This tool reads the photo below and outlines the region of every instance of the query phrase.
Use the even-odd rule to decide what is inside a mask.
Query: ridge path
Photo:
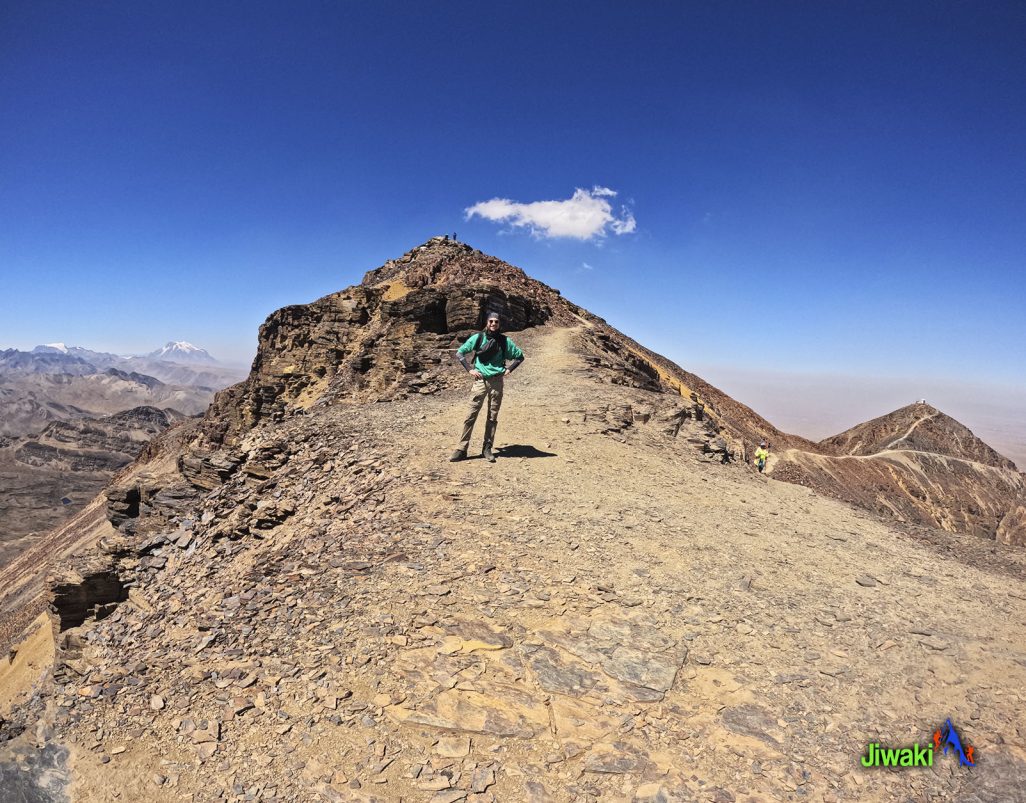
[[[498,462],[444,463],[463,421],[465,398],[432,400],[397,438],[414,475],[415,507],[452,539],[446,563],[466,569],[452,590],[450,613],[510,636],[512,645],[473,651],[475,706],[460,708],[458,685],[446,702],[448,715],[403,712],[415,720],[488,736],[487,717],[521,717],[522,737],[490,745],[501,755],[511,801],[533,788],[538,799],[575,800],[600,791],[628,801],[662,793],[689,799],[925,800],[958,792],[968,799],[1015,799],[1009,778],[1026,779],[1026,753],[1001,741],[1023,743],[1026,669],[1023,584],[938,557],[860,512],[803,488],[706,461],[674,439],[628,429],[627,436],[602,434],[589,424],[588,409],[622,401],[622,389],[597,383],[574,348],[575,329],[541,329],[522,342],[528,360],[507,380],[497,436]],[[870,740],[888,745],[921,742],[948,717],[971,728],[980,753],[992,755],[993,772],[972,776],[944,761],[927,773],[872,773],[857,764]],[[968,608],[994,616],[967,616]]]

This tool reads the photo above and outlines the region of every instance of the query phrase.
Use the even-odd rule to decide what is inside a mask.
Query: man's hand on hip
[[[483,375],[477,369],[473,369],[469,372],[472,377],[473,377],[477,379],[483,379]]]

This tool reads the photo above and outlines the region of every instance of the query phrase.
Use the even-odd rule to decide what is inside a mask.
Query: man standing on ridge
[[[471,401],[464,423],[460,446],[451,454],[450,461],[455,462],[466,458],[474,425],[484,402],[487,397],[487,415],[482,456],[489,462],[496,462],[492,449],[499,411],[502,400],[504,375],[516,369],[524,361],[524,354],[513,341],[500,332],[500,313],[493,311],[487,314],[485,330],[472,336],[457,349],[456,358],[460,363],[476,380],[472,387]],[[475,352],[473,367],[467,364],[466,354]],[[512,361],[507,369],[506,360]]]

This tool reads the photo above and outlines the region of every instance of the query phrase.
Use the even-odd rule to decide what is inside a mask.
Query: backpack
[[[500,352],[505,354],[506,346],[506,336],[498,332],[494,338],[489,339],[486,332],[480,332],[477,336],[477,340],[473,348],[475,355],[475,359],[482,358],[487,361],[494,357]]]

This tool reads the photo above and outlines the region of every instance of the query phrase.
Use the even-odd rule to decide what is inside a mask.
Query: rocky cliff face
[[[547,287],[527,277],[522,271],[464,245],[436,239],[367,274],[362,284],[305,305],[283,308],[269,317],[260,330],[258,351],[249,380],[218,397],[206,428],[216,442],[234,439],[266,419],[280,421],[294,411],[342,400],[384,400],[411,393],[433,393],[452,382],[451,351],[456,339],[482,326],[486,310],[495,308],[504,312],[506,329],[517,330],[554,320],[569,323],[576,309]]]
[[[42,692],[5,717],[67,757],[43,779],[59,791],[71,781],[78,800],[102,800],[109,789],[141,789],[154,799],[515,801],[888,800],[919,796],[1007,799],[1026,778],[1026,764],[1017,751],[1026,683],[1026,579],[1023,552],[977,539],[913,541],[874,518],[799,486],[767,481],[741,459],[757,438],[824,460],[853,460],[776,431],[754,413],[503,262],[437,238],[370,273],[358,287],[273,314],[260,330],[260,351],[247,381],[220,394],[205,417],[168,430],[46,545],[0,573],[0,585],[33,614],[33,570],[50,558],[56,662]],[[507,383],[494,466],[479,460],[445,463],[463,416],[467,380],[450,353],[498,305],[528,361]],[[924,741],[948,715],[956,718],[994,772],[969,776],[953,766],[929,775],[852,772],[866,739]],[[41,779],[0,751],[0,776],[41,787]],[[995,617],[965,617],[964,590]],[[0,637],[19,623],[0,616]]]

